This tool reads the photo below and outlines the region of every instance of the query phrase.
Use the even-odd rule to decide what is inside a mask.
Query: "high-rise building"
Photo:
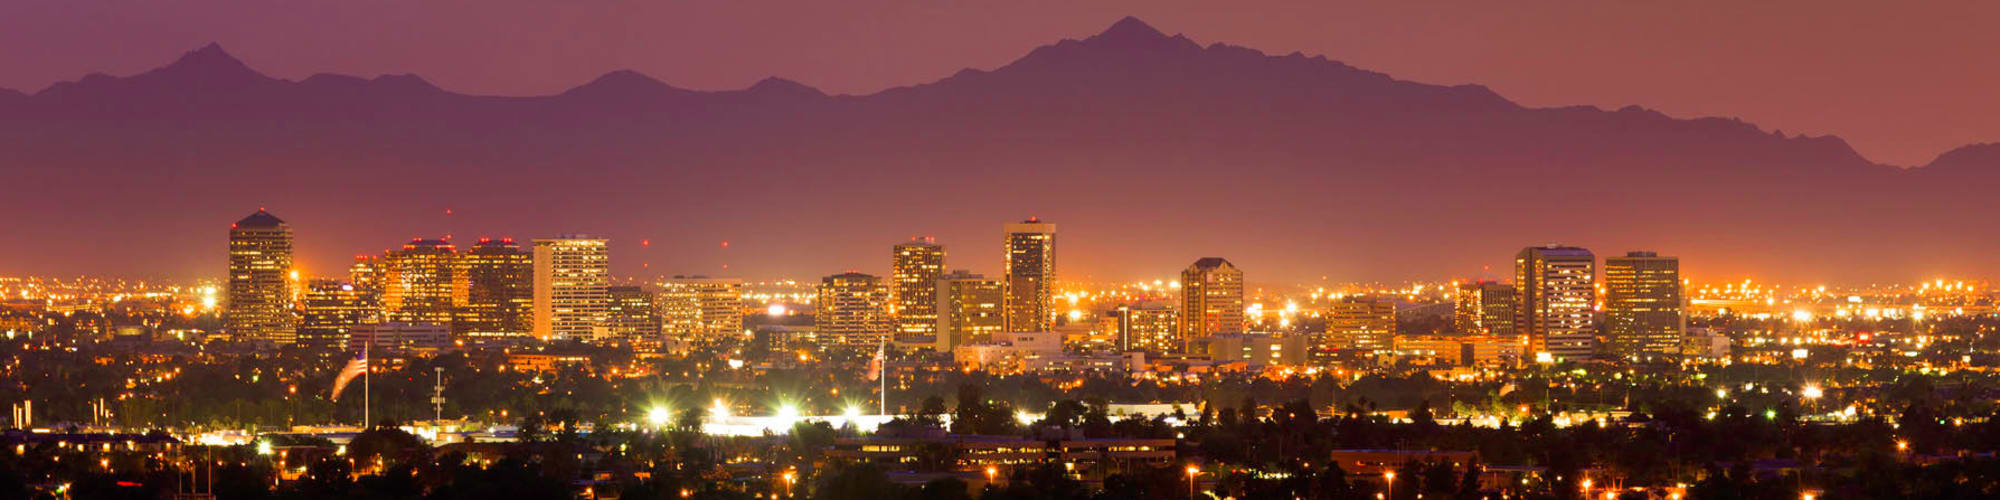
[[[1245,323],[1244,282],[1243,273],[1225,259],[1216,257],[1200,258],[1181,273],[1181,290],[1179,329],[1181,342],[1193,342],[1212,335],[1243,333]]]
[[[388,252],[383,259],[384,272],[381,292],[384,321],[414,324],[435,324],[449,327],[454,320],[459,306],[465,303],[468,291],[466,278],[459,255],[454,245],[443,240],[414,239],[399,249]]]
[[[601,327],[603,331],[595,337],[624,343],[644,349],[658,349],[662,344],[660,318],[654,302],[654,294],[638,286],[611,286],[606,288],[609,304]]]
[[[533,313],[533,336],[545,340],[591,339],[596,326],[604,319],[610,304],[606,289],[609,285],[608,240],[579,235],[567,235],[554,238],[534,240]]]
[[[1472,335],[1515,336],[1515,309],[1518,304],[1515,288],[1511,285],[1484,280],[1459,284],[1456,293],[1454,315],[1454,328],[1458,333]]]
[[[959,345],[974,343],[989,342],[994,334],[1005,330],[1004,312],[1005,286],[1002,281],[989,279],[960,269],[935,280],[933,315],[936,319],[936,350],[946,352]]]
[[[1163,303],[1122,304],[1109,312],[1116,320],[1116,340],[1119,351],[1144,351],[1151,354],[1185,353],[1188,345],[1180,336],[1177,311],[1172,305]]]
[[[1590,251],[1581,248],[1550,245],[1526,248],[1517,254],[1515,283],[1520,304],[1517,310],[1517,333],[1527,336],[1529,348],[1528,356],[1539,357],[1543,352],[1556,359],[1582,359],[1590,357],[1595,349],[1595,257]]]
[[[743,283],[740,279],[700,276],[676,276],[661,283],[656,301],[662,320],[664,333],[672,340],[693,343],[713,341],[724,337],[743,334]]]
[[[1005,275],[1006,289],[1005,306],[1005,329],[1010,331],[1042,332],[1051,329],[1053,318],[1051,307],[1054,293],[1055,265],[1055,239],[1056,225],[1032,217],[1024,222],[1005,225],[1006,236]]]
[[[1605,314],[1605,333],[1611,352],[1620,356],[1635,357],[1665,356],[1677,354],[1685,328],[1683,285],[1679,272],[1679,262],[1677,257],[1662,257],[1653,252],[1634,251],[1620,257],[1607,257],[1604,264]]]
[[[293,266],[293,233],[288,224],[261,209],[233,224],[229,233],[229,278],[227,284],[227,309],[224,316],[224,327],[234,338],[270,344],[289,345],[295,341],[296,325],[293,308],[297,274]]]
[[[888,300],[887,288],[879,277],[855,272],[826,276],[819,287],[815,307],[815,326],[817,339],[822,346],[873,347],[887,340],[892,326],[887,316]]]
[[[308,283],[301,305],[302,319],[298,332],[298,344],[305,347],[334,350],[342,349],[352,329],[359,325],[377,323],[381,308],[375,291],[337,280],[319,279]]]
[[[1346,297],[1330,302],[1326,315],[1326,332],[1323,341],[1327,347],[1349,349],[1370,353],[1394,350],[1394,339],[1396,331],[1395,301],[1383,298],[1361,297]]]
[[[468,286],[467,298],[453,326],[453,334],[461,339],[476,343],[517,341],[527,339],[532,331],[533,279],[532,255],[522,250],[510,237],[497,240],[483,238],[461,256]]]
[[[347,282],[360,289],[381,291],[381,284],[385,278],[386,270],[380,256],[363,254],[356,256],[354,262],[349,269]]]
[[[896,324],[896,341],[906,343],[935,343],[937,330],[936,291],[938,278],[944,273],[945,249],[928,238],[894,246],[891,273],[891,299],[894,309],[893,314]]]

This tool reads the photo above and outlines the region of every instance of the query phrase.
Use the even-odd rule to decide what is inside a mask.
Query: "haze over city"
[[[235,57],[279,45],[203,45],[115,77],[95,76],[0,100],[11,160],[2,167],[33,188],[5,201],[9,209],[43,214],[14,221],[12,232],[52,234],[4,249],[6,272],[199,279],[218,270],[212,243],[188,237],[245,208],[270,207],[301,223],[301,265],[317,269],[415,237],[530,237],[582,231],[607,236],[633,274],[696,273],[788,278],[880,264],[871,254],[883,244],[925,234],[951,243],[971,261],[996,262],[992,224],[1034,214],[1078,228],[1065,268],[1094,279],[1153,279],[1169,274],[1186,255],[1226,254],[1283,282],[1477,278],[1520,244],[1563,243],[1603,248],[1665,249],[1706,264],[1692,274],[1711,279],[1755,278],[1805,283],[1886,281],[1948,277],[2000,269],[1979,244],[1993,229],[1944,216],[1993,208],[1977,187],[2000,175],[1992,148],[1967,147],[1914,171],[1870,162],[1835,137],[1804,137],[1726,119],[1677,120],[1645,109],[1523,108],[1480,86],[1423,86],[1316,57],[1279,56],[1300,47],[1257,46],[1266,56],[1128,19],[1107,30],[1062,34],[1003,67],[858,97],[830,97],[796,82],[766,79],[744,91],[689,92],[641,73],[617,70],[548,98],[491,98],[453,92],[544,91],[544,85],[432,87],[428,70],[367,80],[318,73],[347,66],[273,72]],[[494,76],[492,85],[531,80],[525,75]],[[1700,114],[1753,117],[1692,106]],[[695,66],[671,72],[729,73]]]

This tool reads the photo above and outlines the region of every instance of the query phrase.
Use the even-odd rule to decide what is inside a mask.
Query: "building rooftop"
[[[1232,263],[1223,258],[1217,257],[1205,257],[1195,261],[1192,267],[1207,269],[1217,268],[1225,266],[1234,267]]]
[[[236,222],[232,227],[279,227],[285,225],[285,222],[260,208],[258,211]]]

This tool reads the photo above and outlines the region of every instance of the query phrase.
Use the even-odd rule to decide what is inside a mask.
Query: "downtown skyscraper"
[[[655,297],[653,293],[639,286],[609,286],[607,290],[608,305],[605,317],[595,337],[625,344],[640,350],[654,351],[663,346],[663,340],[659,314],[655,304]]]
[[[878,276],[854,272],[849,272],[825,277],[818,288],[815,303],[815,334],[820,345],[827,347],[872,347],[887,341],[892,327],[888,317],[888,289]]]
[[[1324,347],[1355,350],[1367,353],[1379,353],[1394,350],[1396,330],[1396,306],[1394,301],[1388,298],[1352,296],[1337,299],[1328,305],[1326,316],[1326,332],[1322,342]]]
[[[1587,249],[1550,245],[1524,248],[1516,256],[1516,286],[1520,305],[1517,309],[1517,331],[1527,336],[1530,356],[1539,356],[1544,353],[1557,360],[1566,359],[1581,360],[1592,356],[1596,347],[1595,342],[1595,256]]]
[[[675,276],[660,283],[656,301],[667,340],[691,344],[708,342],[743,333],[743,282],[739,279],[702,276]]]
[[[532,256],[520,248],[511,238],[493,239],[482,238],[461,256],[468,289],[466,300],[453,327],[454,336],[476,343],[527,340],[532,329],[533,271]]]
[[[1507,284],[1483,280],[1458,284],[1455,294],[1454,313],[1454,328],[1459,334],[1474,335],[1516,336],[1516,308],[1519,302],[1515,287]]]
[[[1194,342],[1216,335],[1243,333],[1245,324],[1244,281],[1243,273],[1227,260],[1219,257],[1200,258],[1181,272],[1181,296],[1179,326],[1181,342]]]
[[[990,341],[993,335],[1004,329],[1003,305],[1005,298],[1005,284],[961,269],[942,276],[935,280],[933,314],[936,319],[936,338],[933,347],[940,352],[948,352],[953,347],[964,344]]]
[[[352,329],[360,325],[377,323],[381,309],[376,291],[357,286],[352,283],[329,279],[318,279],[308,282],[301,304],[302,319],[298,331],[298,344],[305,347],[327,350],[342,349]]]
[[[414,239],[399,249],[388,252],[383,259],[383,275],[380,293],[386,321],[451,326],[467,295],[467,283],[460,256],[453,244],[440,239]]]
[[[935,343],[937,331],[936,291],[938,278],[944,273],[945,249],[926,238],[896,245],[893,249],[890,290],[896,326],[896,341],[907,343]]]
[[[1685,329],[1683,290],[1678,257],[1660,257],[1654,252],[1634,251],[1620,257],[1606,257],[1604,265],[1603,280],[1605,291],[1605,335],[1611,352],[1621,357],[1648,357],[1676,355]]]
[[[1053,324],[1052,305],[1054,291],[1056,246],[1055,241],[1056,225],[1032,217],[1023,222],[1005,225],[1006,241],[1004,269],[1006,289],[1005,312],[1005,329],[1009,331],[1026,332],[1048,331]]]
[[[224,328],[237,339],[269,344],[288,345],[296,341],[296,323],[293,311],[295,289],[298,277],[293,264],[293,234],[289,224],[261,209],[233,224],[229,233],[229,275],[227,283],[227,309],[224,315]]]
[[[595,330],[605,318],[610,305],[608,291],[610,276],[608,254],[608,240],[579,235],[566,235],[555,238],[537,239],[533,241],[533,337],[545,340],[592,339]]]

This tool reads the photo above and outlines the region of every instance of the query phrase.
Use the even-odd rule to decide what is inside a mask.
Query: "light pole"
[[[1385,495],[1393,500],[1393,483],[1396,475],[1394,471],[1385,471],[1384,475],[1385,481]]]
[[[1186,468],[1189,484],[1189,499],[1192,500],[1195,498],[1197,486],[1196,479],[1200,472],[1199,466],[1194,465],[1190,465]]]

